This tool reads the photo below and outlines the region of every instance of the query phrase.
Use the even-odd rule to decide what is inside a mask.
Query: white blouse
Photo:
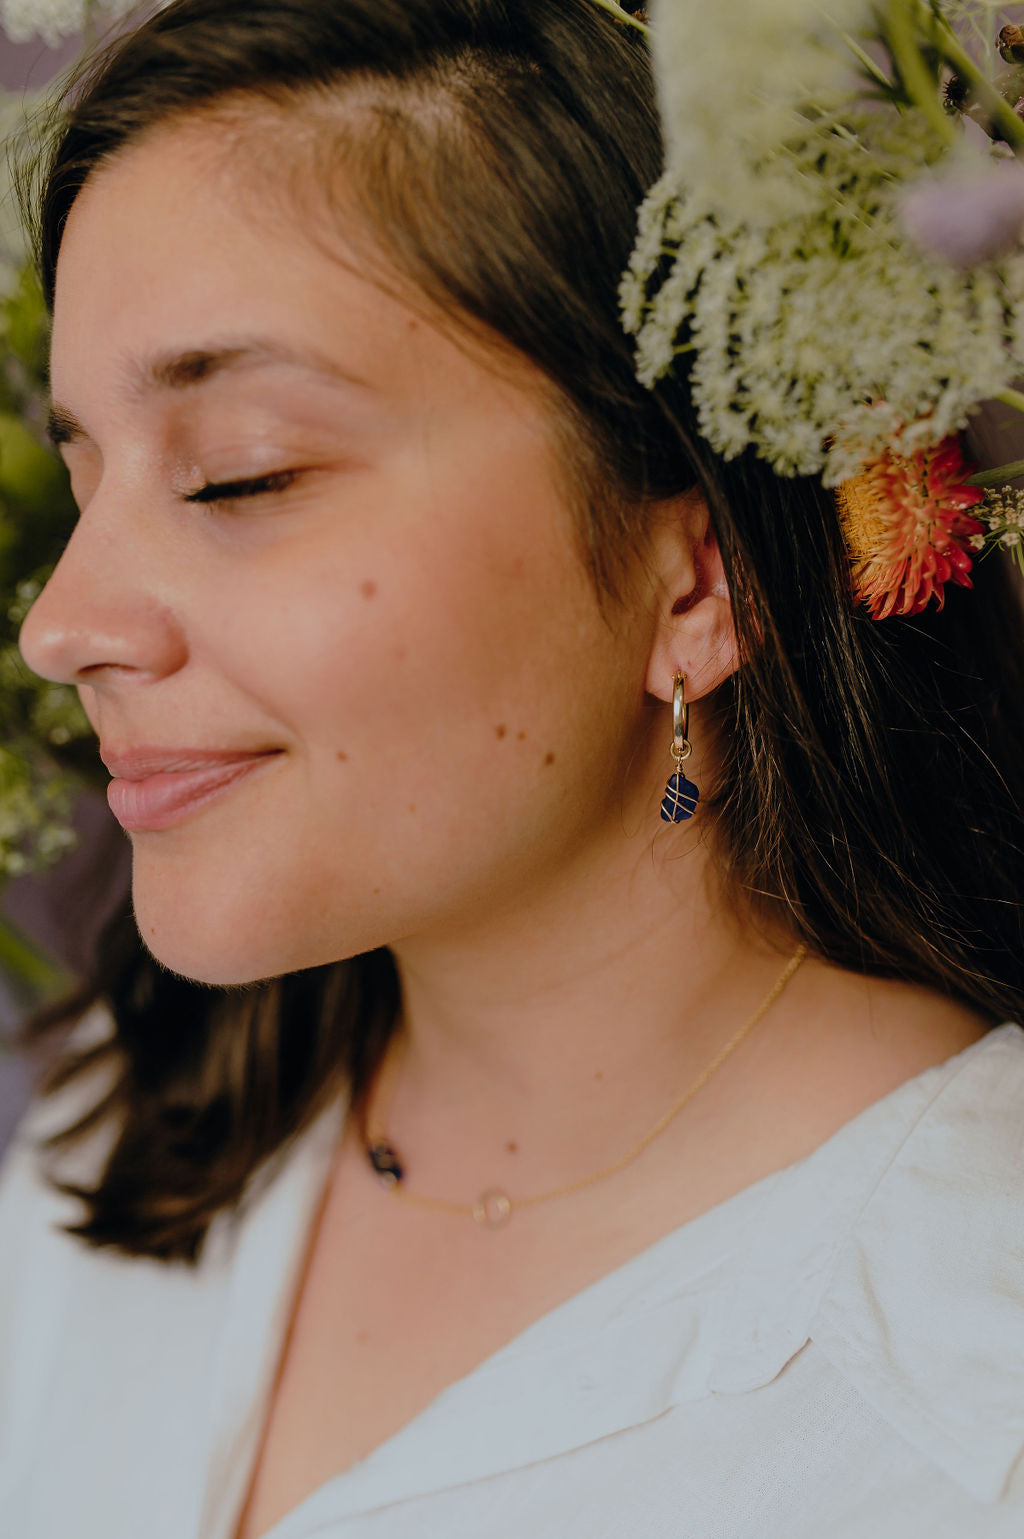
[[[272,1529],[275,1539],[830,1539],[1022,1539],[1024,1522],[1024,1029],[1010,1022],[866,1108],[807,1158],[769,1176],[686,1224],[549,1312],[457,1383],[368,1457],[321,1487]],[[198,1270],[92,1250],[53,1229],[79,1207],[41,1186],[31,1151],[32,1131],[59,1124],[58,1101],[34,1106],[0,1171],[0,1531],[14,1539],[232,1539],[249,1481],[303,1255],[345,1108],[332,1106],[257,1184],[238,1213],[218,1215]]]

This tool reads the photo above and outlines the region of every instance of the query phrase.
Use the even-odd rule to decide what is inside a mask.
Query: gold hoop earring
[[[674,677],[673,700],[673,738],[671,751],[676,767],[669,780],[661,806],[661,817],[665,821],[678,823],[691,817],[698,803],[700,794],[698,787],[682,773],[682,765],[692,752],[692,745],[688,739],[689,705],[685,698],[685,676],[678,672]]]

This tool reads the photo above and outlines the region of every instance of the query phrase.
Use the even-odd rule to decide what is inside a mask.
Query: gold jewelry
[[[685,676],[678,672],[674,675],[673,698],[673,739],[671,751],[675,764],[675,772],[670,776],[661,807],[661,818],[665,821],[676,823],[686,820],[693,815],[700,796],[699,788],[683,774],[682,765],[692,752],[692,745],[688,739],[689,705],[685,696]]]
[[[467,1205],[408,1192],[402,1189],[404,1170],[383,1128],[383,1120],[368,1119],[364,1134],[367,1157],[382,1183],[404,1201],[424,1208],[469,1216],[482,1227],[497,1228],[508,1221],[514,1209],[530,1206],[568,1195],[614,1174],[629,1164],[665,1129],[691,1097],[700,1089],[743,1038],[762,1018],[780,995],[807,955],[807,947],[801,943],[770,991],[747,1022],[716,1056],[693,1085],[667,1111],[637,1145],[618,1161],[594,1174],[550,1191],[514,1199],[498,1188],[485,1189],[474,1204]]]

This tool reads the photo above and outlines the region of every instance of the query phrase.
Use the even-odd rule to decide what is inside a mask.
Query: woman
[[[222,1539],[444,1535],[1010,1535],[1024,1516],[1024,1266],[1015,1240],[1024,1209],[1017,1168],[1024,1111],[1020,609],[995,561],[940,611],[876,624],[853,605],[834,499],[812,480],[782,481],[749,456],[723,464],[697,435],[683,384],[637,385],[615,291],[661,151],[645,46],[589,0],[177,1],[95,64],[57,134],[39,201],[40,260],[53,317],[53,432],[70,470],[82,517],[20,640],[29,667],[79,687],[133,852],[132,894],[85,989],[45,1019],[80,1020],[55,1090],[27,1118],[2,1187],[0,1494],[12,1533]],[[37,1169],[36,1142],[85,1115],[58,1149],[57,1191]],[[658,816],[671,775],[688,812],[683,828]]]

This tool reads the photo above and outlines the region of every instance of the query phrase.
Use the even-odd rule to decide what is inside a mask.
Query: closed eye
[[[282,471],[255,478],[207,484],[182,497],[185,502],[202,504],[232,501],[285,490],[296,481],[299,471]]]

